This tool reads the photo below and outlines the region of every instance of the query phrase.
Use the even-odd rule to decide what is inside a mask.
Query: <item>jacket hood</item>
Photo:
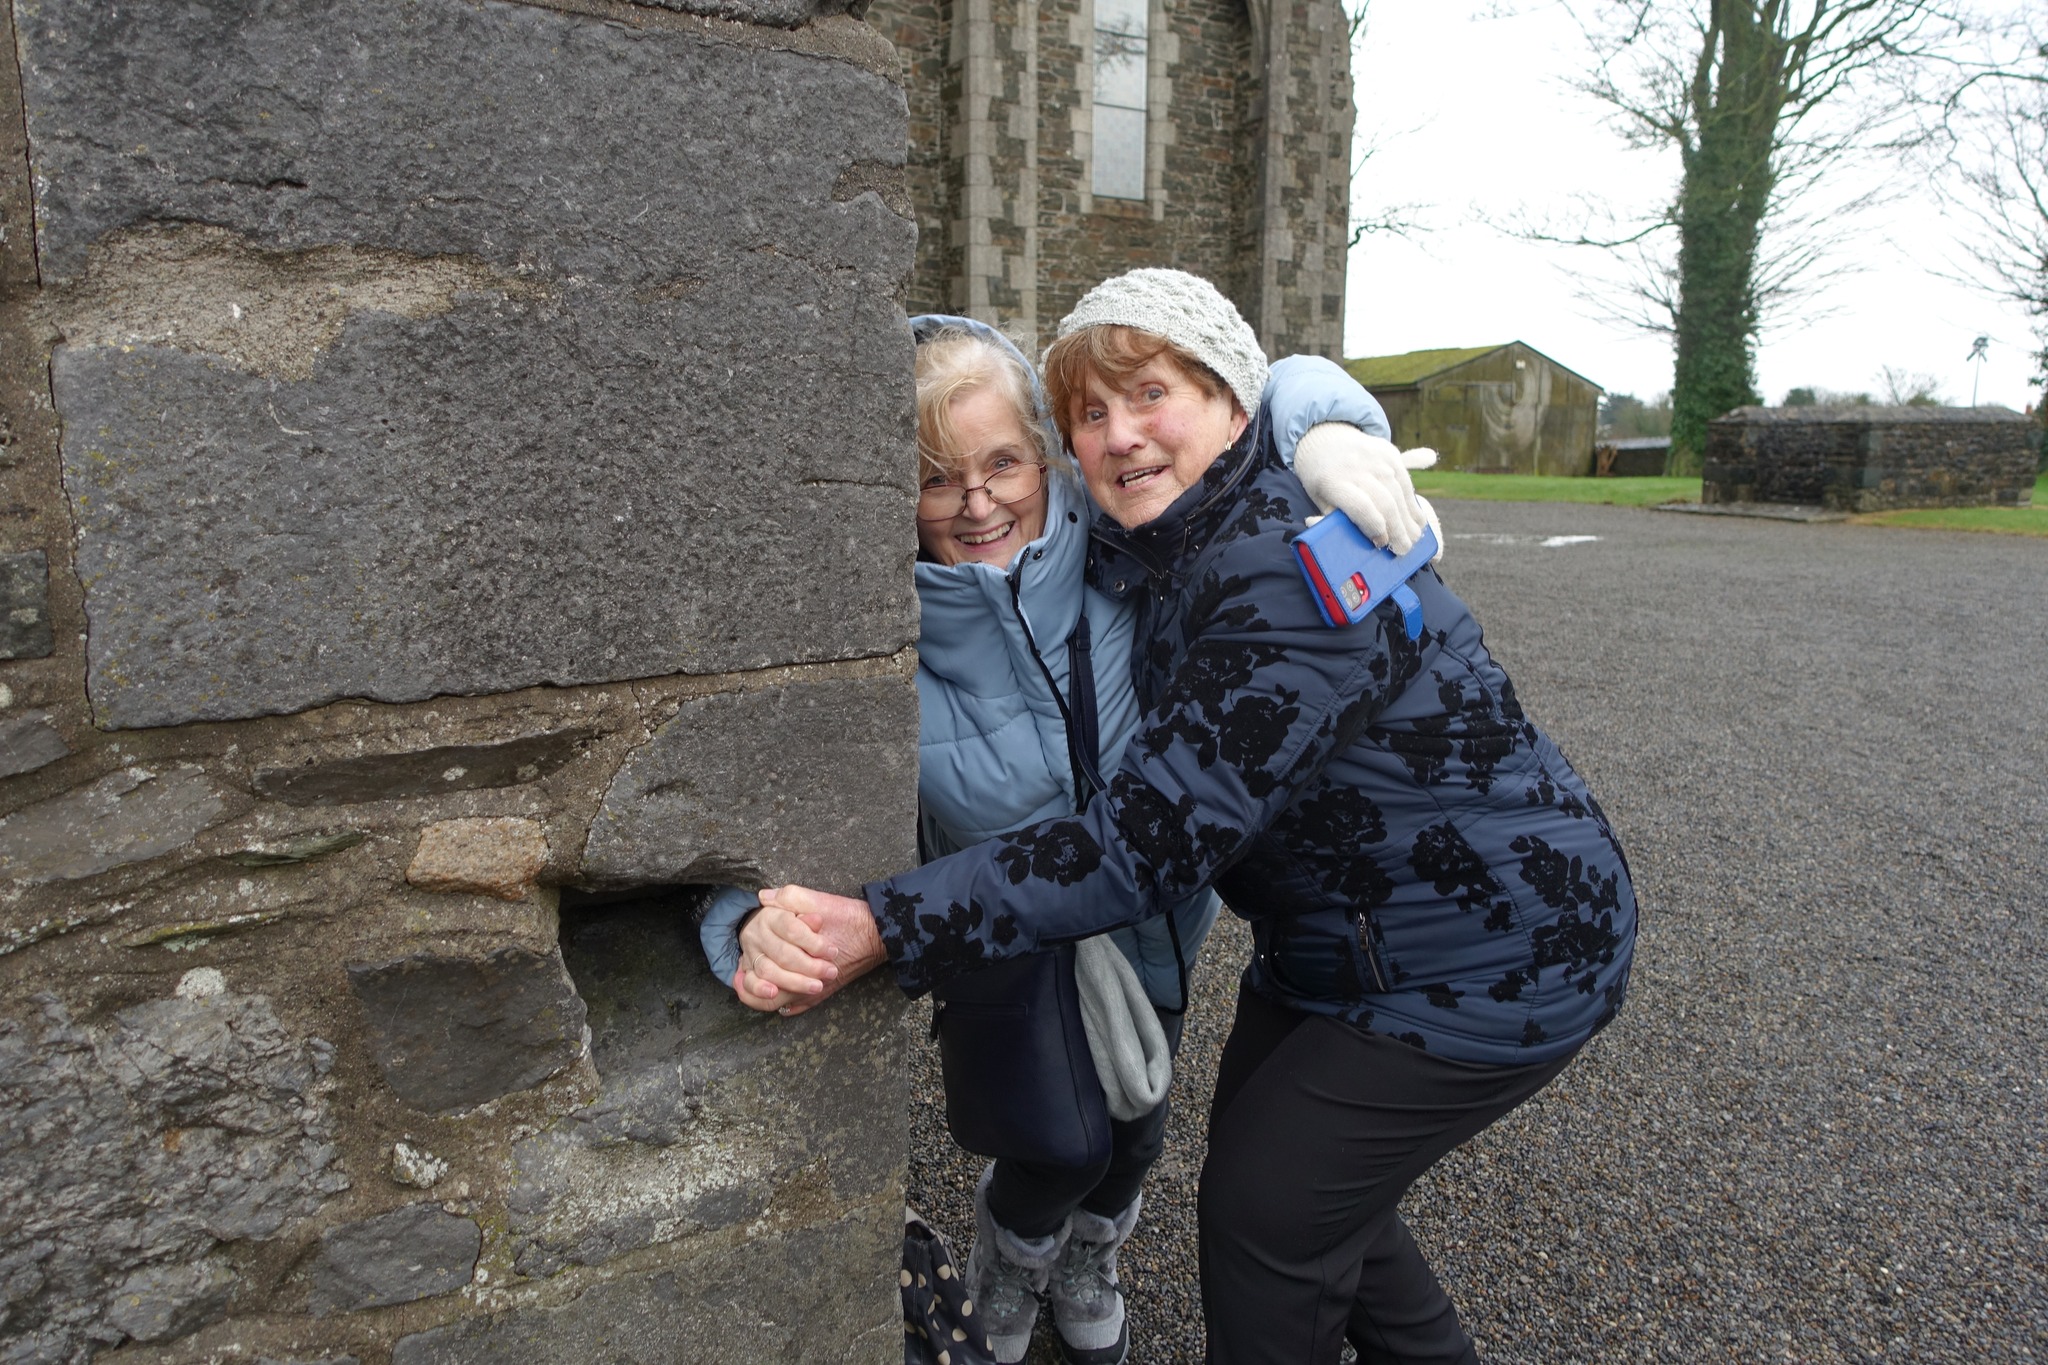
[[[939,676],[971,685],[1009,671],[1016,652],[1029,650],[1022,638],[998,640],[997,634],[1014,634],[1014,617],[1008,606],[1015,578],[1015,595],[1035,640],[1045,649],[1065,642],[1082,612],[1083,570],[1092,511],[1063,453],[1050,457],[1045,530],[1019,550],[1006,570],[975,562],[946,566],[919,559],[913,571],[921,606],[919,658]],[[911,319],[914,338],[921,344],[947,329],[958,329],[994,343],[1019,361],[1031,382],[1034,399],[1042,414],[1046,401],[1035,369],[1006,335],[985,323],[953,315],[927,314]],[[1049,420],[1043,422],[1051,452],[1061,452],[1057,430]]]
[[[1005,334],[986,323],[960,316],[933,313],[919,315],[910,319],[915,344],[921,345],[937,336],[941,331],[957,329],[993,343],[1017,360],[1028,378],[1035,407],[1040,417],[1040,426],[1045,435],[1048,458],[1056,471],[1064,469],[1071,475],[1072,466],[1065,453],[1064,444],[1056,425],[1051,419],[1048,402],[1037,369]]]

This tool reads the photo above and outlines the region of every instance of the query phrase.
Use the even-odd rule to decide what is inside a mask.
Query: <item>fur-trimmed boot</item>
[[[992,1165],[984,1170],[975,1191],[976,1238],[967,1263],[965,1289],[973,1306],[973,1314],[987,1334],[994,1358],[1001,1365],[1015,1365],[1025,1359],[1039,1310],[1039,1300],[1066,1239],[1067,1227],[1038,1238],[1024,1238],[995,1222],[986,1199],[993,1172]]]
[[[1129,1340],[1124,1301],[1118,1286],[1117,1253],[1136,1225],[1143,1197],[1138,1198],[1112,1219],[1077,1209],[1070,1219],[1070,1232],[1048,1285],[1063,1357],[1071,1365],[1121,1365],[1127,1356]]]

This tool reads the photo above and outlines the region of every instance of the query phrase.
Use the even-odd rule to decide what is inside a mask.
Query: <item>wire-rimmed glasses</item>
[[[1020,460],[994,472],[982,484],[966,485],[948,481],[929,481],[920,488],[917,515],[919,521],[934,522],[951,520],[965,512],[970,494],[983,490],[995,503],[1009,505],[1030,498],[1043,487],[1046,465],[1042,462]]]

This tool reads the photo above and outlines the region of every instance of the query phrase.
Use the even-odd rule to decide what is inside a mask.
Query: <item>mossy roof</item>
[[[1382,387],[1393,388],[1416,384],[1424,379],[1460,364],[1500,351],[1513,342],[1486,346],[1424,350],[1397,355],[1346,359],[1343,367],[1362,385],[1368,388]]]

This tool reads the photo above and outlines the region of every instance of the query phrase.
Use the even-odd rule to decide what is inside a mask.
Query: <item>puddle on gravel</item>
[[[1594,535],[1554,535],[1546,536],[1526,534],[1494,533],[1451,533],[1448,539],[1470,541],[1499,545],[1522,545],[1543,548],[1557,548],[1599,541],[1601,537]]]

